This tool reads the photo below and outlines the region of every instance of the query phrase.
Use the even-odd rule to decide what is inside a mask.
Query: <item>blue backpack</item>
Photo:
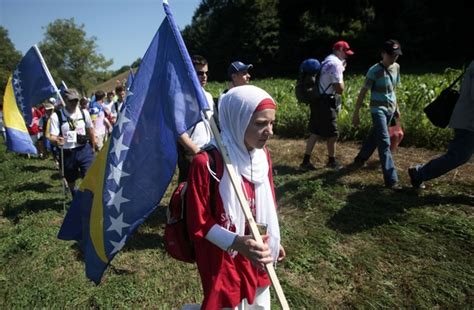
[[[318,87],[320,74],[321,66],[320,62],[316,59],[312,58],[308,58],[301,63],[299,69],[299,74],[298,78],[296,82],[295,91],[295,95],[298,101],[303,103],[310,104],[319,98],[320,92]]]

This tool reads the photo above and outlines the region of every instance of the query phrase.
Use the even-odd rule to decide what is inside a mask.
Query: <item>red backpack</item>
[[[164,245],[167,252],[174,258],[183,262],[194,263],[195,259],[194,246],[189,236],[186,221],[186,199],[187,181],[180,182],[172,195],[167,210],[167,221],[165,226],[164,239]],[[211,170],[216,172],[216,177],[221,179],[223,170],[222,164],[218,168],[216,164],[216,147],[203,150],[207,152],[209,159],[209,166]],[[210,175],[210,184],[211,198],[212,196],[216,186],[214,177]],[[215,202],[211,199],[211,211],[213,215],[215,212]]]

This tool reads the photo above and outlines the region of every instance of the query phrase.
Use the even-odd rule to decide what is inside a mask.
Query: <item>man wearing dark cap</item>
[[[248,71],[254,66],[251,64],[245,64],[239,61],[233,61],[229,66],[227,71],[228,77],[229,77],[231,81],[229,87],[229,89],[233,87],[238,86],[244,85],[249,83],[251,77]]]
[[[87,110],[83,110],[79,108],[79,103],[80,97],[78,93],[75,89],[68,89],[64,91],[64,95],[66,106],[50,116],[50,140],[53,145],[57,145],[63,149],[64,158],[61,160],[64,164],[64,176],[73,195],[75,182],[78,177],[84,177],[94,158],[94,153],[93,149],[96,149],[96,143],[90,116]]]
[[[216,106],[216,110],[214,114],[214,118],[219,128],[219,122],[218,115],[219,105],[223,97],[231,88],[235,87],[249,84],[251,75],[249,74],[249,70],[254,66],[251,64],[245,64],[240,61],[233,61],[229,66],[227,70],[227,74],[230,81],[228,84],[228,88],[223,91],[220,95],[217,101]]]
[[[321,95],[319,99],[315,103],[310,105],[310,115],[309,126],[310,136],[308,139],[303,160],[299,168],[304,171],[309,171],[317,169],[310,161],[311,155],[317,140],[317,135],[326,140],[328,156],[327,167],[335,169],[339,169],[341,166],[336,159],[335,155],[336,151],[336,144],[338,136],[337,117],[342,101],[341,96],[344,90],[343,72],[346,66],[346,59],[354,53],[346,41],[338,41],[333,46],[333,52],[325,58],[321,65],[321,70],[319,82],[319,91]]]
[[[219,102],[221,100],[222,96],[226,94],[231,88],[244,85],[249,84],[251,75],[250,77],[249,70],[254,66],[251,64],[245,64],[239,61],[233,61],[229,66],[227,70],[227,74],[230,80],[229,85],[228,83],[228,88],[223,91],[219,98]]]
[[[360,167],[368,160],[377,147],[378,150],[384,181],[386,187],[397,189],[401,187],[398,184],[398,176],[391,152],[390,147],[390,139],[388,127],[394,117],[398,117],[399,115],[395,91],[400,82],[400,66],[396,61],[402,53],[401,47],[398,41],[392,39],[384,42],[381,47],[381,54],[382,60],[378,63],[372,66],[368,71],[364,85],[360,91],[355,107],[353,118],[353,124],[356,128],[360,123],[359,111],[363,103],[366,93],[371,90],[370,103],[370,111],[373,125],[358,154],[355,158],[353,165]]]

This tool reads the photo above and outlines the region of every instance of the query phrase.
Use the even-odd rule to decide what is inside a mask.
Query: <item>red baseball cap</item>
[[[349,44],[345,41],[337,41],[333,46],[333,50],[338,50],[342,49],[342,51],[344,51],[346,55],[353,55],[354,53],[350,48]]]

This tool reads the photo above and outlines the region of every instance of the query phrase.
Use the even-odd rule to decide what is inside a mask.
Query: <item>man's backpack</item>
[[[300,65],[299,70],[299,74],[298,78],[296,82],[295,91],[295,95],[298,101],[303,103],[310,104],[319,98],[319,75],[321,66],[318,60],[310,58],[303,61]]]
[[[171,197],[167,212],[167,221],[165,226],[164,243],[166,251],[174,258],[184,262],[193,263],[195,260],[194,246],[189,236],[186,219],[186,200],[187,182],[185,181],[178,184]],[[215,158],[217,150],[215,147],[203,149],[207,152],[209,159],[209,169],[216,173],[216,177],[219,178],[222,176],[223,166],[217,167]],[[215,214],[215,202],[213,199],[213,195],[216,183],[214,176],[210,175],[210,193],[211,197],[210,201],[211,205],[211,213]]]

